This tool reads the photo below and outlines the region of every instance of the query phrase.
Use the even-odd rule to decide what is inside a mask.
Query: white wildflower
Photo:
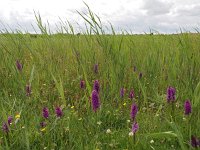
[[[130,123],[130,120],[127,120],[127,123]]]
[[[150,143],[153,144],[154,142],[154,140],[151,140]]]
[[[102,123],[103,122],[99,121],[98,120],[97,125],[101,125]]]
[[[107,134],[110,134],[111,132],[110,128],[109,130],[108,128],[106,131]]]
[[[129,132],[129,136],[133,136],[133,132]]]

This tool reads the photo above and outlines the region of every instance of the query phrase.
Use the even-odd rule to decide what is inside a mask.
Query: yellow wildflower
[[[41,128],[40,131],[43,132],[47,129],[45,128]]]
[[[14,117],[17,119],[21,118],[20,117],[20,114],[18,114]]]

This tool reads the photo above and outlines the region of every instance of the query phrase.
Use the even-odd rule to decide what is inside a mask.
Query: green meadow
[[[145,149],[153,150],[162,149],[170,150],[185,149],[194,149],[191,143],[191,135],[200,138],[200,58],[200,34],[184,33],[167,35],[161,34],[152,35],[152,34],[135,35],[124,32],[117,34],[111,25],[110,29],[113,33],[107,34],[106,33],[100,19],[89,10],[89,15],[80,14],[86,22],[87,26],[86,30],[77,35],[72,25],[68,23],[63,27],[60,33],[55,34],[51,34],[42,22],[40,16],[36,16],[36,20],[42,34],[25,34],[19,31],[14,33],[10,32],[5,32],[0,35],[0,116],[2,127],[0,134],[0,145],[1,149],[46,149],[51,150],[55,149],[72,150],[86,149],[91,150],[105,150],[110,149],[129,150],[136,149],[140,150]],[[93,85],[95,80],[99,80],[100,90],[99,95],[100,107],[95,111],[93,111],[92,98]],[[175,99],[172,103],[167,102],[167,88],[170,86],[176,89]],[[186,100],[190,100],[192,109],[190,115],[185,115],[184,104]],[[138,110],[135,120],[130,117],[131,107],[133,103],[137,105]],[[60,107],[63,113],[61,117],[57,117],[55,111],[56,107]],[[139,127],[134,134],[131,129],[134,122],[138,123]],[[45,118],[42,111],[45,106],[49,111],[49,117]],[[129,98],[129,91],[134,90],[134,98]],[[23,66],[20,71],[16,64],[17,60]],[[81,80],[85,82],[85,87],[81,89],[80,84]],[[121,87],[125,89],[123,98],[120,94]],[[94,64],[98,64],[98,72],[94,71]],[[26,86],[30,86],[31,90],[28,96]],[[7,121],[9,116],[13,117],[10,125]],[[45,126],[40,126],[41,122],[45,122]]]

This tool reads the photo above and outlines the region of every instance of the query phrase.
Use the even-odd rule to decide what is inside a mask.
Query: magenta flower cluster
[[[129,98],[132,99],[133,99],[135,95],[133,90],[131,90],[129,94]]]
[[[97,110],[100,106],[100,100],[99,95],[100,89],[100,85],[98,80],[96,80],[94,81],[93,90],[91,95],[92,101],[92,107],[94,112],[98,111]]]
[[[23,68],[23,66],[18,59],[16,62],[16,68],[19,69],[17,70],[21,72]]]
[[[167,90],[167,100],[170,104],[170,102],[174,102],[175,100],[175,96],[176,92],[175,88],[171,87],[168,87]]]
[[[2,129],[5,133],[8,133],[9,131],[9,126],[12,124],[13,118],[12,116],[9,116],[7,120],[7,122],[3,122]]]
[[[96,80],[94,81],[93,90],[95,90],[99,95],[100,89],[100,85],[98,80]]]
[[[58,118],[59,116],[59,118],[63,116],[63,112],[61,108],[62,107],[56,107],[55,109],[55,113]],[[49,109],[46,107],[44,107],[42,111],[42,114],[45,119],[48,119],[49,117]]]
[[[132,131],[134,134],[138,131],[139,127],[138,123],[136,122],[135,121],[132,125]]]
[[[190,100],[186,100],[184,106],[185,111],[185,115],[189,115],[192,111],[191,103]]]
[[[80,87],[81,89],[85,89],[86,85],[85,86],[85,82],[86,81],[82,80],[80,82]]]
[[[44,107],[42,113],[44,118],[47,119],[49,118],[49,111],[47,107]]]
[[[200,149],[200,139],[199,139],[193,135],[191,137],[191,143],[192,147],[197,148],[199,147]]]
[[[125,89],[123,88],[121,88],[120,93],[120,97],[123,98],[125,93]]]
[[[30,97],[31,95],[31,86],[32,85],[28,84],[26,86],[26,96]]]
[[[131,107],[131,111],[130,115],[132,120],[134,121],[136,117],[138,110],[137,106],[134,102]]]

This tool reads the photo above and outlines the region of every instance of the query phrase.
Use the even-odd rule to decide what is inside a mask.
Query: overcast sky
[[[184,29],[188,31],[194,31],[194,28],[200,27],[200,0],[84,0],[90,7],[94,13],[98,14],[104,24],[111,22],[116,30],[120,30],[122,29],[130,31],[130,30],[135,33],[140,33],[149,32],[149,28],[154,29],[162,33],[174,33],[178,32],[180,28]],[[80,29],[84,24],[83,20],[76,11],[85,12],[86,8],[82,0],[0,0],[0,30],[4,29],[8,25],[12,30],[17,29],[34,32],[32,25],[35,26],[36,24],[36,20],[34,16],[34,11],[39,12],[41,16],[44,21],[48,20],[53,31],[59,23],[59,16],[64,22],[67,18],[76,28],[76,30],[80,30]],[[77,21],[80,25],[79,29],[76,23]]]

